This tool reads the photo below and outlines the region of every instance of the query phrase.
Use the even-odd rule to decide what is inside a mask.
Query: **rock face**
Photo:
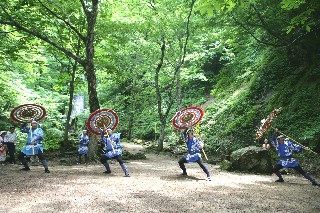
[[[271,174],[272,172],[272,167],[271,158],[268,152],[268,151],[261,147],[251,146],[249,146],[232,152],[230,162],[231,160],[232,166],[232,170],[237,171],[253,173],[267,174]]]

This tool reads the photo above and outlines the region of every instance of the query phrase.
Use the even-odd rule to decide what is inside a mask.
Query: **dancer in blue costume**
[[[29,171],[30,169],[28,165],[28,162],[25,157],[28,156],[32,156],[37,155],[40,161],[45,169],[45,173],[50,173],[49,168],[48,170],[48,165],[43,153],[44,153],[42,142],[44,135],[43,129],[39,127],[37,122],[32,120],[31,124],[31,128],[27,127],[27,123],[23,123],[21,127],[21,131],[28,134],[28,139],[27,137],[26,145],[21,151],[19,154],[19,159],[22,163],[24,166],[24,168],[20,170]]]
[[[204,146],[203,142],[198,138],[194,136],[194,130],[186,128],[182,133],[182,136],[187,145],[188,153],[187,155],[182,158],[178,161],[179,165],[183,172],[179,175],[182,176],[187,176],[186,168],[184,164],[185,163],[193,162],[197,162],[202,169],[206,174],[209,181],[211,180],[211,176],[206,166],[203,164],[201,155],[200,153]]]
[[[79,140],[78,157],[78,163],[81,164],[82,162],[82,155],[84,155],[85,160],[85,164],[87,164],[88,160],[88,146],[90,142],[89,136],[87,134],[87,130],[83,130],[83,133],[79,136]]]
[[[303,149],[303,147],[292,142],[288,140],[285,140],[283,135],[276,136],[278,129],[274,129],[277,131],[273,134],[272,139],[272,144],[275,148],[280,158],[280,162],[279,160],[274,167],[273,172],[280,178],[275,182],[284,182],[284,180],[280,172],[281,168],[292,168],[302,175],[312,183],[312,185],[319,186],[320,186],[320,184],[312,177],[302,169],[298,162],[294,157],[293,159],[293,152],[301,152]]]
[[[104,135],[105,131],[101,129],[101,140],[105,145],[105,154],[101,155],[100,161],[105,167],[106,171],[104,173],[108,174],[111,173],[110,167],[108,161],[110,159],[116,159],[119,163],[121,167],[124,172],[126,177],[130,176],[127,168],[122,158],[122,146],[120,140],[120,133],[113,133],[111,129],[108,128],[106,131],[107,133],[107,137]]]

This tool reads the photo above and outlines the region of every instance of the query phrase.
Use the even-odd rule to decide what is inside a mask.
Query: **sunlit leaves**
[[[239,3],[239,1],[235,0],[201,0],[197,2],[197,11],[198,9],[201,14],[206,14],[210,17],[211,17],[216,13],[225,12],[229,12],[233,10]],[[250,2],[249,0],[247,4]]]
[[[299,8],[302,4],[306,3],[306,0],[282,0],[281,3],[281,8],[285,9],[286,10],[290,10]]]
[[[245,10],[248,10],[249,6],[253,5],[258,8],[261,3],[261,5],[266,4],[260,11],[264,18],[268,13],[268,6],[273,7],[273,11],[277,11],[277,13],[282,14],[282,18],[283,24],[287,34],[295,34],[295,31],[299,31],[301,35],[301,33],[312,31],[315,27],[319,25],[319,20],[317,16],[317,12],[319,14],[320,2],[316,0],[305,1],[307,0],[283,0],[279,2],[277,1],[250,0],[246,1],[226,0],[201,0],[197,2],[198,9],[202,14],[206,14],[210,17],[212,17],[216,14],[228,14],[237,10],[243,11],[246,16]],[[269,19],[275,18],[270,13],[269,15]],[[301,27],[305,30],[302,32],[300,31]],[[261,20],[257,20],[258,22]]]
[[[291,19],[290,26],[288,26],[287,33],[289,33],[294,29],[298,27],[299,27],[303,26],[307,32],[310,32],[311,28],[311,27],[315,27],[316,23],[315,20],[311,19],[312,15],[315,11],[314,9],[309,9],[296,16]]]

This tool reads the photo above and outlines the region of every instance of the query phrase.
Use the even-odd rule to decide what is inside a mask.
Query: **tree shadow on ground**
[[[198,178],[193,176],[187,175],[189,176],[172,175],[168,176],[163,176],[159,179],[172,181],[181,180],[194,180],[198,181],[203,180],[207,180],[204,178]]]

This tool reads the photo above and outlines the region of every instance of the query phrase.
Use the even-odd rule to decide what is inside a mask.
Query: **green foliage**
[[[300,7],[300,6],[306,2],[305,0],[297,0],[299,1],[295,0],[296,1],[290,0],[282,0],[281,3],[281,8],[288,10],[296,9]]]
[[[227,160],[223,160],[220,164],[220,167],[219,167],[221,170],[232,171],[232,163],[231,162]]]
[[[214,132],[215,136],[210,138],[213,143],[218,144],[218,141],[227,138],[234,144],[250,145],[254,142],[255,132],[260,124],[260,120],[265,117],[275,108],[282,107],[282,112],[272,124],[300,142],[310,145],[314,149],[319,149],[319,125],[317,121],[319,118],[319,85],[317,81],[319,73],[319,63],[315,62],[312,66],[306,67],[292,64],[286,55],[282,52],[271,48],[263,51],[257,56],[255,61],[248,63],[244,60],[240,61],[236,61],[223,68],[219,75],[218,84],[216,84],[212,93],[216,101],[206,109],[208,115],[202,122],[203,131],[207,134]],[[234,76],[242,81],[231,80],[227,77]],[[235,68],[242,71],[238,73],[232,72]],[[251,70],[251,74],[247,75],[245,70]],[[242,54],[247,55],[246,50]],[[245,58],[240,56],[238,59]]]
[[[274,1],[251,0],[244,2],[232,0],[201,0],[196,2],[198,11],[192,14],[190,25],[190,35],[184,64],[181,68],[182,106],[204,106],[206,114],[201,123],[201,137],[210,156],[228,155],[234,150],[255,143],[255,131],[261,120],[275,108],[282,107],[282,112],[273,124],[287,134],[320,152],[319,100],[320,88],[318,80],[320,71],[317,28],[319,24],[319,1],[294,1],[290,0]],[[176,81],[172,77],[181,55],[181,45],[186,37],[185,31],[186,19],[189,10],[187,2],[183,0],[175,1],[146,2],[121,0],[121,1],[101,1],[95,37],[95,66],[97,77],[97,91],[101,107],[114,109],[120,117],[119,125],[116,131],[121,132],[124,139],[130,133],[133,139],[152,140],[159,136],[155,132],[155,125],[160,126],[155,94],[154,79],[155,69],[159,63],[161,38],[163,35],[167,44],[165,61],[159,81],[164,111],[169,100],[168,89]],[[40,41],[13,30],[9,27],[1,25],[0,69],[4,75],[0,75],[0,128],[8,129],[10,110],[15,106],[25,103],[37,103],[45,106],[48,114],[42,124],[45,134],[45,149],[58,149],[62,140],[69,98],[70,74],[73,63],[52,47]],[[13,17],[31,29],[37,30],[67,49],[73,51],[77,49],[78,38],[74,31],[66,27],[66,23],[53,18],[49,11],[43,11],[39,1],[5,1],[0,3],[3,8],[9,8]],[[85,15],[80,11],[81,7],[78,1],[57,1],[58,6],[49,0],[46,5],[66,20],[73,24],[79,32],[84,34]],[[178,107],[176,94],[173,94],[174,103],[168,115],[164,148],[171,151],[178,146],[184,146],[179,134],[175,133],[169,122]],[[83,69],[77,69],[75,84],[75,94],[86,94],[88,91]],[[77,130],[83,129],[90,112],[87,108],[84,113],[78,116]],[[25,143],[25,134],[19,134],[20,147]],[[1,10],[0,21],[8,20],[7,15]],[[80,51],[79,56],[84,57],[85,51]]]

